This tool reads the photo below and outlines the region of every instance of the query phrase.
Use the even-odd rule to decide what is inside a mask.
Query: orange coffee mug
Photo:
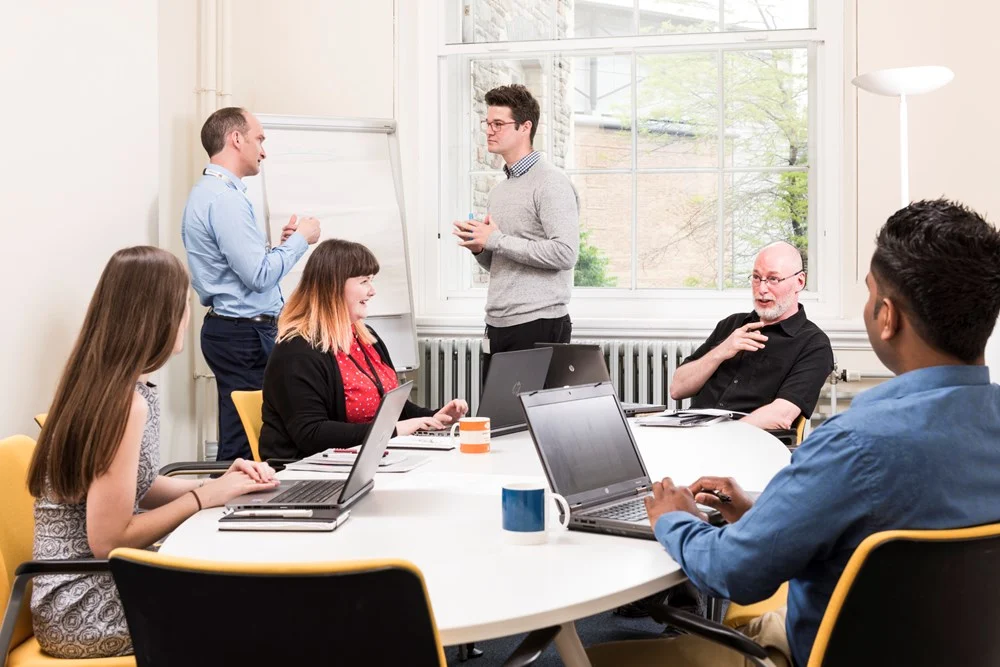
[[[490,449],[490,436],[491,430],[490,419],[486,417],[465,417],[458,420],[451,428],[452,441],[458,440],[460,451],[464,453],[488,453]],[[458,428],[458,435],[455,434]]]

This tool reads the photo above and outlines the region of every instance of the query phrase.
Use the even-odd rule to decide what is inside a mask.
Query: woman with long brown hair
[[[278,324],[278,342],[268,362],[263,383],[263,425],[260,438],[261,458],[300,458],[334,447],[347,447],[362,444],[384,394],[399,385],[387,348],[373,329],[365,324],[369,300],[376,295],[372,282],[379,269],[378,261],[366,246],[344,240],[332,239],[319,243],[308,260],[299,283],[282,312]],[[407,401],[394,434],[407,435],[421,429],[442,429],[469,411],[466,402],[455,398],[437,412]]]
[[[218,506],[244,493],[275,488],[274,472],[266,465],[237,460],[222,477],[211,481],[178,480],[159,476],[159,400],[157,390],[147,378],[181,350],[188,319],[188,275],[179,260],[168,252],[144,245],[116,251],[103,271],[56,392],[31,463],[28,480],[29,491],[36,497],[34,559],[105,558],[116,547],[148,547],[202,508]],[[31,605],[35,635],[45,653],[62,658],[86,658],[124,655],[133,651],[127,625],[115,586],[109,574],[39,576],[34,581]]]

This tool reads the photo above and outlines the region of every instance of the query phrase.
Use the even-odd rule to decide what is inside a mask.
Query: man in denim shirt
[[[698,588],[745,605],[769,597],[784,581],[789,581],[787,609],[767,614],[749,625],[747,633],[769,645],[774,663],[805,666],[834,587],[859,542],[873,533],[894,529],[945,529],[1000,522],[1000,386],[991,383],[984,359],[985,347],[1000,312],[1000,234],[980,216],[961,205],[939,200],[916,202],[892,215],[880,232],[866,281],[869,293],[863,316],[874,353],[897,377],[861,394],[847,411],[833,417],[812,433],[754,503],[734,480],[704,477],[688,487],[676,487],[669,478],[655,485],[646,507],[657,538]],[[649,645],[651,660],[661,664],[744,665],[742,656],[692,636]],[[718,508],[731,524],[720,528],[709,525],[695,507],[695,501]],[[723,505],[707,490],[727,493],[733,500]],[[614,645],[605,645],[594,653],[598,665]]]

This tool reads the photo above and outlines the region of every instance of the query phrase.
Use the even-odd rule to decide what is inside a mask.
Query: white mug
[[[505,539],[509,544],[528,545],[543,544],[549,539],[548,530],[555,522],[551,511],[553,501],[563,509],[562,518],[557,522],[559,532],[568,529],[570,515],[568,503],[564,497],[547,489],[544,483],[521,482],[504,484],[502,488],[502,526]]]

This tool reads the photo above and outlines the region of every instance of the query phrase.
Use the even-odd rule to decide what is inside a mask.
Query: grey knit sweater
[[[567,314],[573,281],[573,270],[579,253],[579,231],[578,200],[571,181],[564,173],[542,157],[525,174],[502,181],[490,193],[488,205],[491,223],[499,229],[489,237],[484,249],[475,259],[490,273],[485,320],[490,326],[509,327],[540,319],[558,318]]]

